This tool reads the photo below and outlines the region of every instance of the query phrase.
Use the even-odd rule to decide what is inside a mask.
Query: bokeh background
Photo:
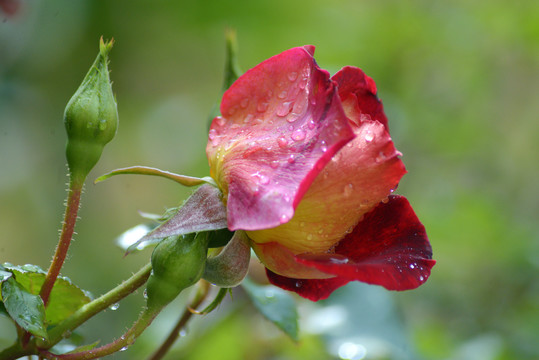
[[[196,318],[167,359],[439,359],[518,360],[539,358],[539,2],[531,0],[447,1],[280,0],[268,1],[191,1],[19,0],[15,14],[0,10],[0,262],[31,263],[47,268],[57,240],[67,179],[64,152],[63,109],[96,56],[100,36],[115,38],[110,67],[120,115],[120,130],[89,177],[93,178],[114,168],[140,164],[195,176],[208,176],[205,148],[208,114],[221,95],[225,51],[224,29],[236,28],[240,47],[239,60],[244,70],[290,47],[314,43],[318,64],[333,73],[346,64],[358,66],[375,79],[389,119],[392,136],[408,170],[397,192],[407,196],[428,231],[437,263],[427,284],[411,292],[397,293],[355,283],[336,292],[328,301],[313,303],[298,299],[302,332],[299,344],[292,342],[254,311],[240,291],[207,319]],[[190,191],[163,179],[129,176],[115,178],[99,185],[87,184],[75,240],[62,273],[97,296],[117,284],[148,261],[150,250],[125,257],[113,241],[119,234],[142,221],[137,210],[159,213],[182,202]],[[140,291],[76,331],[87,343],[100,339],[105,343],[120,335],[135,319],[143,300]],[[114,355],[115,359],[144,359],[164,337],[179,315],[186,299],[178,298],[129,351]],[[14,327],[4,318],[0,318],[0,347],[14,341]]]

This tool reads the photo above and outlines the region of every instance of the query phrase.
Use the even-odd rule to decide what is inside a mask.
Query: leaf
[[[30,293],[12,277],[2,283],[2,293],[4,305],[11,318],[20,326],[25,330],[38,337],[48,339],[45,323],[45,311],[43,302],[39,295],[35,295]]]
[[[253,303],[263,316],[272,322],[291,338],[295,341],[298,341],[298,316],[294,300],[288,292],[271,285],[264,286],[258,285],[248,279],[244,279],[242,286]]]
[[[65,277],[58,277],[52,290],[46,312],[47,325],[53,325],[57,324],[72,314],[85,304],[92,300],[89,295],[71,282],[71,280]],[[14,266],[5,264],[6,269],[12,272],[16,280],[25,290],[31,294],[38,295],[47,273],[37,266],[33,265]]]
[[[83,352],[94,349],[100,342],[100,340],[98,340],[92,343],[81,346],[80,346],[66,353],[67,354]]]
[[[167,221],[146,235],[129,247],[128,252],[135,249],[142,243],[154,239],[159,239],[171,236],[182,235],[196,232],[222,229],[227,228],[227,214],[226,209],[221,199],[221,191],[208,183],[198,188],[186,201],[183,206],[179,208],[178,212]]]

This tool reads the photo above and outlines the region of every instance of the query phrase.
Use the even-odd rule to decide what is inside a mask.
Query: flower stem
[[[41,348],[50,348],[63,338],[63,334],[76,328],[85,322],[93,316],[106,309],[113,304],[116,303],[133,292],[145,283],[150,275],[152,267],[150,263],[148,263],[130,278],[100,297],[84,305],[69,317],[49,331],[49,341]]]
[[[135,339],[150,325],[161,309],[157,311],[146,309],[141,314],[137,320],[127,332],[119,338],[112,342],[106,345],[93,349],[77,353],[73,353],[58,355],[53,354],[47,351],[43,351],[42,353],[46,358],[62,360],[87,360],[99,358],[125,349],[134,343]]]
[[[77,218],[83,182],[75,181],[71,180],[69,184],[69,190],[63,224],[59,241],[52,262],[40,291],[40,296],[42,299],[45,306],[47,306],[50,294],[67,255],[67,252],[72,239]]]
[[[169,334],[167,338],[162,344],[147,360],[160,360],[169,350],[173,344],[178,338],[181,331],[185,326],[191,317],[194,313],[193,310],[199,307],[201,303],[205,300],[209,292],[210,287],[208,281],[202,280],[198,283],[198,287],[196,295],[188,306],[184,311],[177,324]]]

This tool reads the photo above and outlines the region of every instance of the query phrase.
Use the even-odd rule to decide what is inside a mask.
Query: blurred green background
[[[0,262],[33,263],[47,269],[55,245],[65,197],[66,170],[64,152],[63,109],[96,56],[99,36],[115,39],[110,68],[120,116],[120,130],[89,177],[93,178],[114,168],[139,164],[196,176],[208,176],[205,148],[208,113],[220,97],[224,63],[224,29],[236,28],[240,47],[239,60],[244,70],[290,47],[314,43],[318,64],[333,73],[345,65],[358,66],[375,79],[389,119],[392,136],[409,171],[397,191],[409,199],[428,232],[438,262],[426,286],[401,294],[355,283],[336,292],[329,300],[315,304],[298,299],[301,317],[301,341],[296,345],[254,312],[240,291],[207,319],[195,319],[168,359],[465,359],[494,360],[539,358],[539,116],[539,1],[433,1],[361,0],[187,1],[21,0],[18,12],[12,16],[0,13]],[[190,192],[163,179],[132,176],[115,178],[98,185],[87,184],[76,237],[62,273],[96,296],[108,290],[148,261],[149,250],[125,257],[113,240],[125,230],[142,221],[136,210],[158,213],[181,202]],[[104,344],[121,334],[135,319],[143,300],[140,292],[122,302],[119,309],[102,314],[77,331],[90,343],[100,338]],[[183,297],[171,305],[129,351],[115,355],[115,359],[144,359],[167,333],[182,309]],[[0,348],[12,343],[15,328],[4,318],[0,318]]]

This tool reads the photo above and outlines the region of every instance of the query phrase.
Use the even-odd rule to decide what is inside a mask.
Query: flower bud
[[[182,236],[175,236],[166,238],[160,242],[154,250],[151,257],[152,269],[152,274],[148,280],[146,292],[147,294],[147,306],[150,311],[158,311],[178,296],[180,292],[196,283],[201,277],[204,271],[206,260],[208,244],[207,234],[201,233],[199,234],[190,234]]]
[[[101,37],[100,44],[100,51],[95,61],[78,89],[68,103],[63,116],[68,138],[66,149],[66,155],[70,173],[73,181],[82,185],[87,175],[99,159],[106,144],[111,141],[117,131],[118,121],[117,105],[112,90],[107,63],[109,51],[112,47],[113,41],[105,43]]]

